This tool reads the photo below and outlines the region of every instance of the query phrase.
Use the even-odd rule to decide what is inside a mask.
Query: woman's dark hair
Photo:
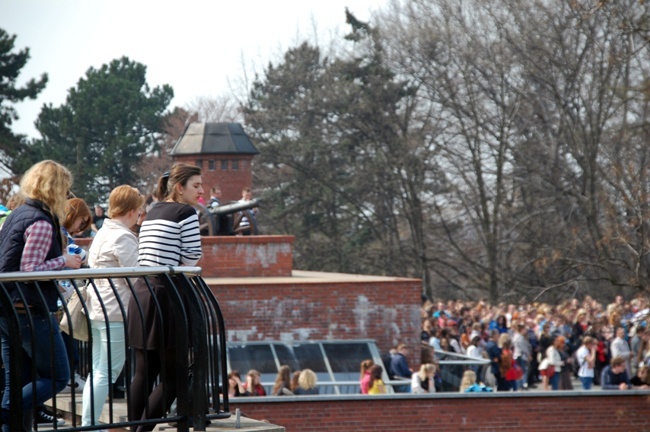
[[[179,163],[174,165],[170,171],[166,173],[159,179],[157,189],[155,195],[159,201],[164,201],[169,198],[175,201],[177,201],[175,186],[179,184],[184,187],[190,178],[194,176],[201,175],[201,168],[199,167],[182,163]]]
[[[375,380],[381,379],[383,370],[382,366],[378,364],[376,364],[369,368],[369,373],[371,377],[369,383],[369,387],[373,387],[372,386]]]

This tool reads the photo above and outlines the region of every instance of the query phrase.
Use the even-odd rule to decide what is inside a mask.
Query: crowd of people
[[[650,313],[648,298],[642,296],[626,301],[619,294],[611,304],[603,305],[587,295],[583,300],[573,299],[555,306],[539,303],[520,305],[491,305],[485,301],[469,302],[453,301],[435,302],[425,299],[422,305],[422,321],[421,338],[423,346],[423,363],[432,362],[435,357],[433,353],[451,352],[474,358],[489,359],[489,367],[467,367],[473,371],[477,381],[500,391],[525,390],[541,385],[544,390],[573,390],[573,379],[577,378],[585,391],[596,385],[606,389],[621,388],[648,388],[648,368],[650,364],[650,332],[648,328]]]
[[[320,393],[317,383],[317,377],[315,372],[307,368],[295,371],[292,374],[290,367],[286,365],[282,365],[277,374],[272,390],[271,395],[276,396],[315,395]],[[228,396],[232,397],[251,396],[249,397],[263,396],[267,396],[267,393],[260,381],[261,375],[257,370],[251,368],[246,375],[246,381],[242,382],[240,373],[236,370],[232,370],[228,375]]]

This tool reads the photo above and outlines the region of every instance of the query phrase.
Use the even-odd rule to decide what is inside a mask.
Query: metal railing
[[[54,411],[62,411],[68,397],[71,426],[39,425],[38,431],[64,429],[72,431],[85,431],[146,425],[153,428],[156,424],[175,423],[178,431],[189,431],[190,424],[196,430],[203,430],[210,419],[230,417],[227,391],[222,395],[221,388],[227,388],[225,332],[223,316],[217,301],[210,289],[201,277],[201,269],[197,267],[132,267],[134,268],[87,269],[45,272],[17,272],[0,274],[0,315],[8,330],[3,341],[3,351],[9,352],[9,398],[11,417],[9,425],[11,430],[21,430],[23,415],[22,389],[31,384],[33,392],[32,405],[36,405],[38,369],[25,350],[24,340],[31,340],[26,349],[35,352],[35,340],[43,341],[43,335],[35,336],[35,320],[43,316],[70,317],[66,302],[58,286],[62,283],[71,285],[78,296],[84,286],[98,294],[96,282],[100,280],[108,281],[116,297],[123,322],[126,345],[126,358],[124,369],[127,409],[126,417],[117,413],[116,404],[125,405],[114,397],[112,384],[107,402],[91,400],[91,406],[100,403],[108,414],[108,422],[80,427],[78,407],[81,397],[73,391],[68,395],[60,392],[50,400]],[[174,329],[171,344],[175,353],[174,370],[169,371],[176,377],[176,413],[168,412],[157,418],[133,418],[130,401],[135,349],[131,346],[128,329],[128,320],[141,320],[144,340],[148,338],[144,307],[152,308],[158,325],[165,326],[164,320],[173,317]],[[85,384],[93,387],[92,344],[98,342],[91,339],[87,342],[76,341],[66,346],[69,367],[73,378],[75,367],[90,379]],[[121,300],[114,283],[117,279],[125,281],[131,293],[131,301],[136,307],[130,307]],[[161,285],[170,300],[171,310],[163,311],[154,294],[154,284]],[[56,290],[60,309],[57,313],[43,312],[47,295]],[[145,285],[151,294],[153,304],[143,305],[134,288],[136,281]],[[53,348],[59,329],[50,324],[47,339]],[[57,366],[53,353],[50,359],[50,368],[56,373]],[[101,297],[97,295],[105,319],[108,313]],[[79,349],[79,363],[75,364],[75,347]],[[83,311],[88,318],[88,305],[82,301]],[[166,371],[164,356],[161,356],[161,371]],[[163,388],[163,401],[172,396]],[[109,359],[109,384],[116,380],[111,375]],[[28,339],[22,336],[24,331],[31,332]],[[87,317],[84,324],[91,328],[91,322]],[[56,393],[55,383],[52,379],[52,393]],[[144,349],[146,359],[151,352]],[[74,326],[69,333],[74,337]]]

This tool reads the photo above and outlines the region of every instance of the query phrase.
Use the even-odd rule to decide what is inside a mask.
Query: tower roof
[[[171,156],[187,155],[220,154],[245,154],[254,155],[260,153],[254,145],[239,123],[191,123],[186,129],[175,145],[171,152]]]

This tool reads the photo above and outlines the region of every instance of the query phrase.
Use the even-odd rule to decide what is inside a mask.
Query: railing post
[[[23,411],[22,406],[22,390],[23,384],[22,363],[22,336],[18,319],[18,314],[11,300],[10,292],[12,283],[0,283],[1,287],[0,294],[0,302],[2,318],[6,321],[8,329],[10,362],[9,366],[10,370],[9,379],[10,395],[10,406],[19,408],[12,409],[9,424],[10,430],[21,430],[22,426]]]
[[[185,275],[179,275],[178,278],[184,289],[190,320],[193,357],[192,372],[192,381],[189,390],[192,396],[191,414],[193,421],[193,429],[196,431],[205,431],[206,425],[206,415],[208,411],[208,405],[206,388],[208,363],[208,334],[206,326],[208,322],[205,311],[205,304],[202,304],[202,297],[197,290],[198,287],[191,282]]]

